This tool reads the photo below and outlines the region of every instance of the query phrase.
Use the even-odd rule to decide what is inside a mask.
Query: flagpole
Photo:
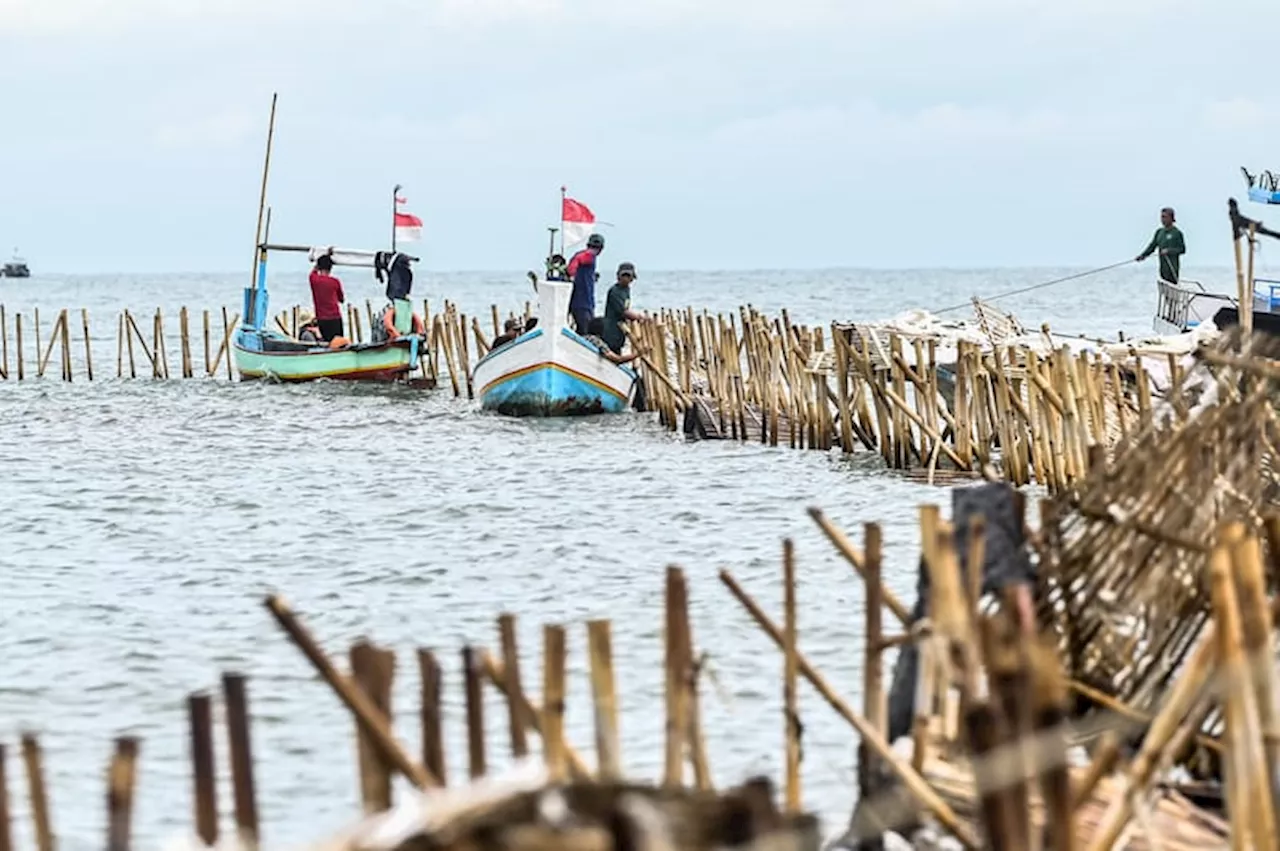
[[[565,199],[566,199],[567,187],[562,185],[561,190],[561,227],[560,231],[561,241],[560,253],[563,257],[565,251],[564,234],[564,220],[563,216]]]
[[[394,253],[396,249],[396,221],[397,201],[399,192],[402,188],[401,184],[396,184],[393,190],[392,220],[391,243],[391,249]]]

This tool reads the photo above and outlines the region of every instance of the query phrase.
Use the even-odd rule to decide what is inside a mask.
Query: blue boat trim
[[[497,348],[491,350],[474,365],[477,368],[498,353],[508,351],[514,347],[537,338],[543,334],[543,329],[539,328],[535,328],[534,330],[520,336],[513,340],[508,342]]]
[[[590,351],[598,356],[603,356],[599,347],[569,328],[565,327],[562,330],[562,334]],[[629,376],[632,380],[636,380],[637,374],[634,370],[627,366],[622,364],[613,364],[619,369]]]

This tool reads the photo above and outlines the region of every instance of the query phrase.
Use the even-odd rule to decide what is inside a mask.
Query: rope
[[[1127,264],[1135,262],[1132,258],[1116,263],[1063,277],[1026,287],[999,294],[982,300],[988,302],[1036,290],[1069,281],[1111,270]],[[970,306],[971,300],[934,311],[937,314],[949,312]]]

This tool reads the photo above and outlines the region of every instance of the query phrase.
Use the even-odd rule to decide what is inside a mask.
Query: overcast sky
[[[238,271],[248,265],[271,92],[280,92],[270,190],[274,239],[379,248],[388,240],[391,187],[398,182],[425,226],[419,249],[430,269],[525,269],[540,262],[563,184],[606,222],[611,254],[655,268],[738,268],[1100,265],[1137,254],[1151,235],[1161,205],[1175,205],[1193,264],[1228,264],[1231,257],[1225,200],[1246,193],[1239,167],[1280,169],[1280,112],[1265,51],[1280,19],[1277,0],[650,0],[0,0],[0,257],[15,244],[39,268],[72,271]]]

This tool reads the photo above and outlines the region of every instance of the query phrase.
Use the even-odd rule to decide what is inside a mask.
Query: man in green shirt
[[[1134,259],[1141,262],[1158,250],[1160,275],[1160,279],[1173,283],[1178,283],[1180,270],[1180,258],[1186,251],[1183,234],[1174,224],[1175,218],[1173,208],[1167,207],[1161,210],[1161,228],[1156,230],[1151,241],[1142,253]]]
[[[617,281],[608,292],[603,321],[603,331],[602,338],[611,351],[616,355],[621,354],[625,338],[621,325],[624,320],[640,322],[646,320],[645,315],[630,309],[630,287],[636,276],[635,264],[624,262],[619,265],[617,272]]]

